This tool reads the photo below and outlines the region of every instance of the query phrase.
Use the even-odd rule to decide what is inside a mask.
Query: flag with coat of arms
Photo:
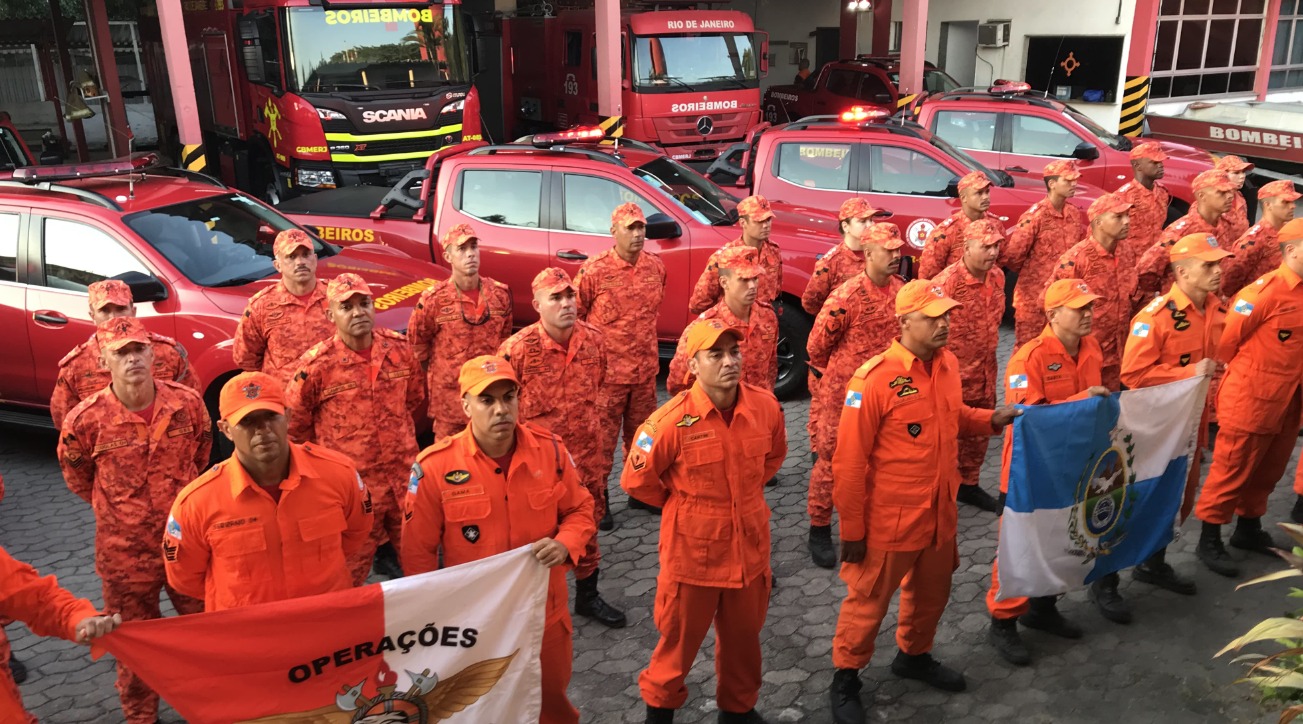
[[[1200,376],[1177,382],[1053,405],[1019,406],[1024,413],[1014,421],[1006,506],[1002,517],[998,551],[999,599],[1053,595],[1070,591],[1103,576],[1139,564],[1172,541],[1188,478],[1187,474],[1208,387],[1207,378]]]

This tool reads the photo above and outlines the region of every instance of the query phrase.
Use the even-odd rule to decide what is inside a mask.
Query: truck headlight
[[[465,101],[464,99],[444,106],[440,112],[441,115],[464,111],[463,110]]]
[[[299,186],[310,188],[337,188],[334,172],[328,169],[297,168],[296,177]]]
[[[320,120],[325,121],[342,120],[346,120],[346,117],[341,113],[330,109],[320,108],[315,109]]]

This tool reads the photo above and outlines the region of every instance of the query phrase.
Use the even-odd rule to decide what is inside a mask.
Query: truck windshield
[[[944,72],[936,69],[925,69],[923,77],[924,91],[928,93],[941,93],[954,90],[960,87],[958,83]],[[899,72],[890,72],[889,77],[893,84],[899,87],[900,81]]]
[[[734,223],[730,213],[736,206],[736,201],[712,182],[680,163],[666,157],[661,157],[647,163],[634,170],[634,174],[645,183],[690,213],[701,223],[712,225],[725,225]]]
[[[758,88],[757,60],[751,35],[744,34],[675,35],[634,36],[633,82],[636,92],[651,93]]]
[[[424,8],[369,6],[364,8],[329,10],[318,7],[294,7],[286,10],[286,32],[290,66],[289,79],[291,91],[307,93],[354,92],[426,89],[470,82],[464,34],[457,5],[435,4]]]
[[[290,220],[246,197],[238,195],[224,195],[195,200],[136,213],[123,218],[130,228],[166,258],[190,281],[204,287],[238,286],[265,278],[276,273],[273,263],[273,245],[276,234],[283,230],[297,228]],[[333,255],[336,248],[314,238],[317,255],[323,257]]]
[[[11,170],[21,167],[33,165],[33,161],[28,157],[16,134],[6,127],[0,127],[0,170]]]
[[[1127,151],[1131,149],[1132,143],[1129,138],[1107,131],[1090,118],[1069,106],[1066,106],[1065,115],[1083,127],[1113,149]]]

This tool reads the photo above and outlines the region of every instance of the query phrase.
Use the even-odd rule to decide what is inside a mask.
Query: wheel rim
[[[776,382],[776,386],[780,386],[793,375],[793,370],[796,364],[796,354],[790,341],[786,336],[780,336],[776,346],[776,355],[778,372]]]

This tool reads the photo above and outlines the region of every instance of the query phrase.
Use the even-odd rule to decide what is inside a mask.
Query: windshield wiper
[[[736,87],[742,89],[748,89],[751,87],[747,83],[735,76],[716,76],[703,79],[708,82],[730,82],[736,84]]]
[[[666,75],[653,80],[664,80],[671,82],[691,92],[696,92],[697,89],[683,81],[674,77]]]

